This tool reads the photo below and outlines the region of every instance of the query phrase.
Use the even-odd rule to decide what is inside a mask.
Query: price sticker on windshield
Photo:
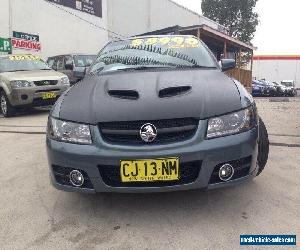
[[[190,38],[186,38],[185,41],[185,45],[186,43],[187,47],[198,47],[199,43],[199,40],[195,38],[191,37]]]
[[[135,47],[142,45],[144,41],[143,39],[134,39],[133,41],[132,39],[131,45]]]
[[[38,56],[30,55],[11,55],[13,56],[9,56],[9,60],[14,61],[29,60],[40,60],[42,59]]]
[[[170,40],[171,41],[170,37],[162,37],[164,38],[160,38],[159,41],[160,44],[165,45],[169,44]]]
[[[146,40],[145,44],[148,45],[157,45],[158,43],[158,38],[152,37],[154,38],[150,38]]]
[[[186,40],[182,37],[174,37],[171,40],[170,44],[169,42],[169,48],[183,48],[185,47],[184,40]]]
[[[200,42],[197,38],[193,37],[175,36],[169,36],[171,37],[165,36],[167,37],[156,38],[158,37],[151,37],[147,39],[135,39],[131,41],[131,46],[136,47],[145,45],[158,46],[164,46],[171,49],[182,48],[194,48],[198,47]]]

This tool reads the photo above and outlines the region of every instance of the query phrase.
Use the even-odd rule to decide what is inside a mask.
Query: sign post
[[[3,38],[0,37],[0,52],[5,52],[11,54],[12,52],[11,39]]]

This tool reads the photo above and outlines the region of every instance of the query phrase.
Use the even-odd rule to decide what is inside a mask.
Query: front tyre
[[[1,112],[4,116],[5,117],[12,117],[15,113],[15,108],[11,105],[9,100],[6,95],[4,91],[1,91],[0,94],[0,108]]]
[[[260,117],[259,120],[259,133],[258,152],[257,163],[259,168],[257,173],[257,177],[264,169],[268,159],[269,149],[269,144],[268,133],[264,123]]]

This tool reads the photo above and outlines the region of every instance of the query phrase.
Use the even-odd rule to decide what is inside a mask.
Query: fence
[[[240,69],[237,68],[230,70],[226,72],[227,75],[236,79],[242,83],[247,90],[251,93],[252,91],[252,71],[244,69]]]

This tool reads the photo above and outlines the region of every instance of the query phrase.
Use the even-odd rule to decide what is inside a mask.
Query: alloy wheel
[[[7,104],[6,99],[4,95],[1,95],[0,100],[1,106],[1,110],[3,114],[6,114],[7,112]]]

